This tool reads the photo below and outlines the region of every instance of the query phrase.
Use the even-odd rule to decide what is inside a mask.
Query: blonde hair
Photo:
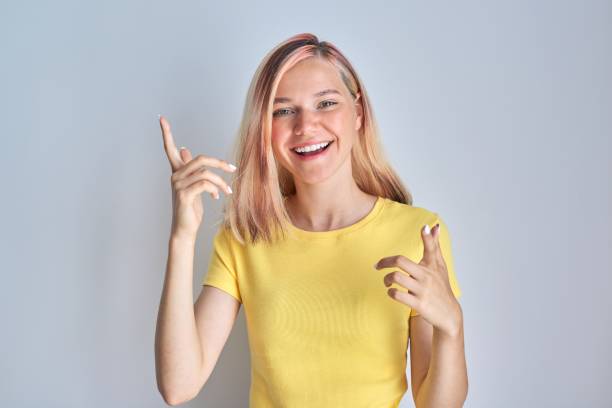
[[[284,73],[302,60],[311,57],[321,58],[335,66],[353,98],[360,94],[363,108],[363,119],[358,138],[351,151],[352,171],[356,183],[363,192],[412,205],[412,196],[388,163],[379,142],[379,132],[365,88],[356,72],[346,57],[332,43],[321,41],[312,33],[303,33],[292,36],[269,51],[258,67],[253,77],[246,97],[242,118],[233,150],[234,161],[238,168],[232,175],[233,194],[228,196],[228,202],[223,205],[223,227],[229,229],[240,243],[255,243],[261,238],[268,244],[278,238],[277,233],[281,233],[284,238],[289,231],[287,226],[291,221],[285,206],[285,197],[295,193],[295,186],[292,175],[275,161],[271,145],[271,129],[273,100],[280,80]]]

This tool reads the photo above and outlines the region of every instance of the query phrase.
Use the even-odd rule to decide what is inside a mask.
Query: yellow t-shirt
[[[230,294],[243,304],[247,328],[251,360],[250,408],[284,407],[355,407],[396,408],[407,389],[406,368],[410,316],[416,314],[406,305],[391,298],[383,281],[384,276],[396,268],[374,269],[374,265],[380,258],[400,254],[417,263],[422,259],[424,249],[420,229],[426,223],[432,227],[439,222],[441,247],[449,274],[449,280],[455,297],[462,295],[455,276],[448,229],[437,213],[379,197],[371,211],[355,224],[336,230],[318,232],[302,230],[290,224],[296,236],[273,245],[258,244],[242,246],[233,236],[230,230],[220,227],[215,237],[207,274],[201,283],[216,287]],[[394,283],[391,287],[403,288]]]

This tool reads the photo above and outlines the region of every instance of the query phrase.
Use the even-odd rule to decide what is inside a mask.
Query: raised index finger
[[[175,144],[170,128],[170,126],[166,118],[160,115],[160,125],[162,132],[164,147],[171,166],[172,170],[175,171],[184,164],[179,152]]]
[[[436,261],[436,247],[435,238],[432,234],[432,229],[429,224],[425,224],[421,229],[421,235],[423,243],[423,256],[420,262],[428,266],[433,265]]]
[[[434,232],[433,236],[435,240],[435,249],[436,257],[439,263],[446,269],[446,262],[444,259],[442,252],[440,240],[441,229],[442,227],[441,223],[438,223],[436,229],[431,231],[433,231]]]

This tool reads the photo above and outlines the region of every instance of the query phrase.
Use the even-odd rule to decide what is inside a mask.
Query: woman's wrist
[[[457,301],[457,308],[455,312],[449,318],[448,322],[443,329],[442,327],[438,328],[434,327],[434,330],[438,331],[440,335],[451,338],[456,338],[460,336],[463,330],[463,313],[461,307]]]
[[[170,236],[170,245],[174,246],[177,245],[182,246],[186,245],[190,246],[194,246],[196,241],[196,236],[189,234],[179,233],[173,232]]]

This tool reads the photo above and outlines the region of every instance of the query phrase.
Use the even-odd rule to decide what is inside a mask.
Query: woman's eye
[[[321,104],[322,105],[326,103],[327,102],[331,103],[329,104],[331,105],[325,105],[328,106],[332,106],[338,103],[336,103],[336,102],[328,100],[324,101],[322,101]]]
[[[287,112],[291,110],[289,109],[279,109],[273,112],[273,117],[282,116],[287,115],[283,112]],[[325,100],[327,101],[322,101],[319,106],[326,107],[332,106],[337,104],[338,103],[330,100]]]
[[[280,109],[278,110],[274,112],[273,111],[273,116],[283,116],[285,115],[281,113],[289,110],[287,109]]]

